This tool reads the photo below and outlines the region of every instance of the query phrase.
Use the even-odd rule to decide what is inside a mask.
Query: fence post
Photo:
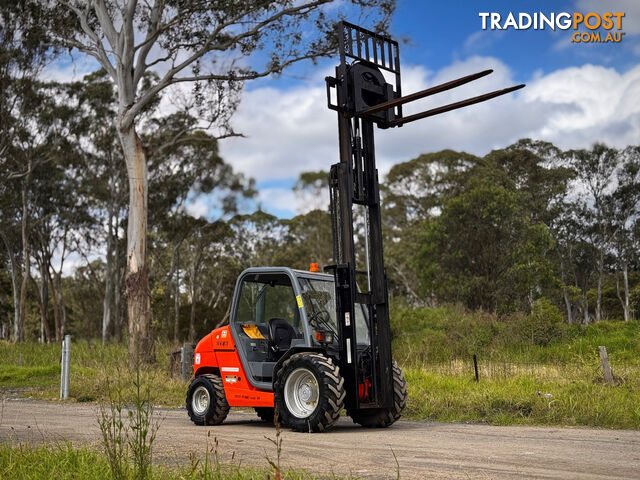
[[[613,383],[614,380],[611,368],[609,363],[608,354],[605,346],[599,346],[600,357],[603,369],[604,379],[606,383]]]
[[[479,376],[477,359],[477,355],[475,353],[473,356],[474,367],[475,377],[475,381],[478,382],[479,382]]]
[[[64,338],[62,344],[61,374],[60,395],[60,399],[65,399],[69,397],[69,386],[70,364],[70,351],[71,335],[67,334]]]
[[[192,371],[192,367],[193,347],[185,344],[180,351],[181,375],[182,381],[187,381],[191,376]]]

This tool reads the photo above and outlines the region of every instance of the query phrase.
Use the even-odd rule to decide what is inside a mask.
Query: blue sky
[[[398,40],[407,39],[400,46],[405,94],[487,68],[496,70],[493,74],[469,85],[421,102],[415,109],[427,108],[519,83],[528,83],[524,90],[492,101],[377,134],[377,156],[382,179],[392,164],[409,160],[422,153],[448,148],[484,155],[492,149],[506,146],[520,138],[529,137],[551,141],[564,148],[587,147],[597,140],[619,147],[638,142],[640,135],[640,2],[636,0],[485,1],[433,1],[399,0],[391,27],[391,35]],[[236,169],[256,179],[260,192],[255,206],[282,217],[289,217],[319,206],[318,199],[297,198],[290,189],[300,173],[309,170],[326,170],[338,160],[336,114],[326,108],[324,76],[331,73],[336,60],[324,60],[315,66],[310,63],[295,66],[279,77],[260,80],[246,85],[242,102],[232,124],[248,138],[228,139],[221,143],[221,155]],[[626,13],[622,30],[627,33],[620,44],[571,44],[571,31],[493,31],[481,29],[480,11],[500,13],[504,18],[509,12],[542,13],[622,11]],[[78,55],[73,63],[60,61],[49,71],[50,76],[63,79],[76,78],[95,68],[95,63]],[[216,217],[214,198],[201,197],[194,200],[189,208],[192,215]]]
[[[479,12],[498,12],[505,18],[509,12],[519,13],[585,12],[592,11],[581,7],[581,3],[587,5],[595,2],[514,0],[472,1],[451,0],[442,1],[398,0],[391,26],[391,35],[401,42],[401,58],[403,63],[422,65],[429,69],[440,69],[453,61],[463,59],[471,55],[495,56],[509,65],[517,81],[525,81],[536,73],[543,73],[571,66],[580,66],[586,62],[604,65],[623,71],[630,69],[638,63],[638,55],[633,53],[633,48],[638,46],[638,40],[626,37],[621,44],[585,45],[569,44],[569,31],[534,30],[518,31],[513,30],[501,31],[482,30]],[[280,78],[273,78],[249,84],[249,89],[267,85],[282,89],[295,85],[298,77],[310,75],[317,67],[306,64],[291,69]],[[600,2],[602,7],[594,11],[627,11],[626,3],[639,3],[634,0],[626,2]],[[623,28],[630,22],[640,21],[631,11],[623,21]],[[325,59],[319,66],[333,65],[334,61]]]
[[[408,160],[419,153],[445,148],[465,150],[481,155],[523,137],[533,137],[557,142],[566,147],[588,146],[598,139],[621,147],[633,138],[639,122],[635,111],[626,113],[632,124],[632,133],[626,131],[627,122],[609,111],[607,103],[640,103],[639,91],[626,88],[638,84],[636,71],[640,57],[639,39],[640,1],[600,2],[596,0],[553,1],[463,1],[435,2],[400,0],[390,28],[392,36],[398,40],[407,39],[400,46],[403,72],[418,78],[414,88],[402,87],[406,93],[486,68],[495,68],[494,80],[478,81],[478,90],[460,91],[458,97],[444,96],[440,103],[519,83],[528,83],[528,92],[513,94],[510,99],[493,100],[494,104],[472,107],[469,113],[450,113],[410,129],[411,133],[398,134],[395,142],[389,133],[379,158],[383,174],[394,162]],[[277,145],[272,139],[279,117],[266,110],[303,101],[306,91],[317,101],[321,99],[322,77],[331,70],[336,60],[326,60],[317,66],[305,65],[296,66],[279,78],[266,79],[247,86],[246,98],[237,118],[237,126],[249,136],[242,147],[237,143],[223,146],[223,154],[240,168],[254,173],[261,191],[262,208],[279,216],[289,217],[309,209],[289,191],[298,174],[303,170],[327,169],[337,158],[335,115],[310,107],[304,112],[297,112],[301,122],[296,125],[285,125],[277,135],[281,140]],[[479,11],[500,13],[504,18],[511,12],[542,13],[623,11],[627,14],[623,21],[623,31],[627,32],[621,44],[574,44],[570,42],[572,30],[482,31]],[[325,139],[322,146],[309,133],[301,134],[295,128],[303,129],[319,121],[329,126],[318,133]],[[449,124],[431,143],[420,134],[434,124],[442,126]],[[470,132],[488,117],[487,123],[496,125],[491,132]],[[254,119],[271,118],[264,132]],[[280,151],[280,157],[260,152],[265,147]],[[251,105],[266,99],[271,100],[263,109]],[[626,91],[610,96],[609,88]],[[505,122],[516,123],[510,130],[503,128]]]
[[[623,49],[618,45],[570,45],[567,39],[569,31],[536,31],[532,29],[524,31],[509,30],[501,32],[481,29],[481,20],[478,15],[479,11],[500,13],[504,19],[509,12],[542,13],[585,11],[576,7],[576,3],[568,1],[473,1],[425,2],[401,0],[392,25],[393,35],[410,37],[411,43],[403,48],[403,54],[409,61],[436,69],[444,66],[453,60],[475,54],[499,57],[515,71],[514,79],[525,82],[537,71],[547,72],[566,67],[582,65],[586,61],[610,66],[625,70],[637,63],[637,59],[630,55],[630,42],[623,42]],[[610,8],[617,2],[600,2]],[[567,44],[565,49],[558,46]]]

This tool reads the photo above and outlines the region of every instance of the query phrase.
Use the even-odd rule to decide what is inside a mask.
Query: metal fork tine
[[[522,88],[526,85],[524,83],[519,85],[492,92],[443,106],[432,109],[393,121],[389,123],[389,127],[401,126],[405,124],[413,121],[447,112],[456,109],[471,105],[485,101],[495,97],[503,95]]]
[[[403,104],[457,87],[485,76],[493,72],[493,70],[489,69],[463,77],[420,91],[383,103],[371,107],[355,113],[355,115],[362,115],[373,114]]]

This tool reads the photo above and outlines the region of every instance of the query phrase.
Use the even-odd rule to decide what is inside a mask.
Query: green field
[[[26,445],[14,446],[0,444],[0,478],[15,480],[31,480],[49,478],[59,480],[102,480],[113,478],[106,456],[101,452],[85,447],[74,447],[69,443],[35,446]],[[198,460],[194,457],[188,465],[177,467],[155,466],[144,480],[250,480],[278,478],[273,467],[269,466],[265,459],[266,467],[252,467],[217,463],[213,456]],[[319,480],[327,478],[339,480],[347,477],[319,476],[300,469],[282,469],[280,477],[284,480]],[[132,465],[128,465],[128,469],[119,480],[140,479],[134,473]]]
[[[605,321],[587,327],[563,324],[546,305],[535,307],[532,314],[502,317],[480,312],[469,312],[457,307],[414,309],[398,306],[393,309],[392,326],[394,355],[404,369],[409,385],[409,402],[404,417],[418,420],[465,421],[504,425],[513,424],[585,426],[611,428],[640,429],[640,323]],[[0,347],[0,389],[5,396],[8,392],[38,399],[56,400],[59,393],[59,345],[15,344],[1,342]],[[72,345],[70,401],[91,402],[105,400],[108,384],[118,381],[124,402],[133,398],[133,376],[126,367],[126,346],[120,345],[102,346],[93,342],[80,341]],[[154,404],[173,407],[183,405],[187,384],[168,375],[170,346],[159,343],[157,347],[157,363],[147,374]],[[611,386],[603,382],[598,350],[599,344],[607,347],[615,379]],[[472,357],[475,353],[479,366],[479,382],[475,382]]]

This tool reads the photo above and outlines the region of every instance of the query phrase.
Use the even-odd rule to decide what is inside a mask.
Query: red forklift
[[[194,354],[194,378],[188,388],[186,405],[189,417],[196,425],[216,425],[223,422],[231,407],[253,407],[261,419],[303,432],[324,432],[335,424],[344,408],[354,422],[365,427],[388,427],[399,419],[407,402],[407,385],[401,369],[392,359],[387,282],[384,266],[379,188],[374,145],[374,125],[382,129],[398,127],[413,121],[484,101],[524,87],[519,85],[404,117],[401,105],[462,85],[491,73],[487,70],[405,96],[401,94],[399,47],[395,40],[343,21],[338,26],[340,62],[333,77],[326,78],[328,108],[338,112],[340,161],[330,168],[330,207],[332,224],[334,265],[328,266],[322,274],[314,263],[309,272],[280,267],[248,268],[238,277],[233,298],[229,325],[213,330],[197,344]],[[364,221],[364,255],[357,255],[354,227],[354,208],[359,209]]]

